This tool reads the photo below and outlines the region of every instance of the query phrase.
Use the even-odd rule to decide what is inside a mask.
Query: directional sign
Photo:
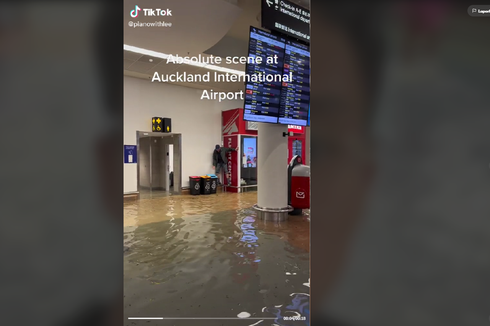
[[[127,164],[132,164],[137,163],[137,146],[133,145],[124,145],[124,163]]]
[[[310,44],[310,11],[294,3],[287,0],[262,0],[261,23],[264,28],[284,34],[307,43]]]

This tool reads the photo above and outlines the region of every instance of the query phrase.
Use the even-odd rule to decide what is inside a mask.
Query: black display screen
[[[308,46],[290,41],[286,41],[284,64],[284,74],[292,73],[293,77],[293,81],[282,84],[281,99],[278,122],[281,124],[307,126],[308,124],[310,97],[310,54]]]
[[[262,12],[261,10],[262,27],[272,31],[277,31],[304,42],[310,43],[310,11],[286,0],[262,0]]]
[[[248,63],[246,70],[247,75],[282,75],[283,71],[286,39],[268,33],[251,26],[248,58],[253,58],[262,57],[262,63]],[[272,81],[253,82],[249,81],[245,83],[245,87],[244,120],[249,121],[272,123],[278,123],[282,83],[281,81],[274,80]],[[267,58],[271,58],[277,56],[274,63],[267,63]]]

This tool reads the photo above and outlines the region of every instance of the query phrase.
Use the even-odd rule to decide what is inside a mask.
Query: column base
[[[287,220],[289,212],[293,211],[293,209],[290,205],[284,208],[267,208],[259,207],[258,205],[254,205],[253,207],[257,212],[257,217],[262,220],[270,221],[274,221],[281,222]]]

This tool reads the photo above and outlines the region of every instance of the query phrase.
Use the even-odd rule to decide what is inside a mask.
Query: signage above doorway
[[[261,23],[262,27],[272,31],[276,31],[310,44],[310,11],[291,2],[286,0],[262,0]]]

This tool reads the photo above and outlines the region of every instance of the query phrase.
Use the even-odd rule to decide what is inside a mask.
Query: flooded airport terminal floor
[[[290,217],[288,221],[279,223],[258,220],[252,207],[257,201],[257,192],[249,192],[241,194],[221,193],[205,196],[174,195],[143,199],[124,204],[124,305],[125,325],[252,325],[309,325],[309,219],[307,215]],[[145,320],[132,318],[159,318]],[[297,320],[287,320],[290,316]]]

